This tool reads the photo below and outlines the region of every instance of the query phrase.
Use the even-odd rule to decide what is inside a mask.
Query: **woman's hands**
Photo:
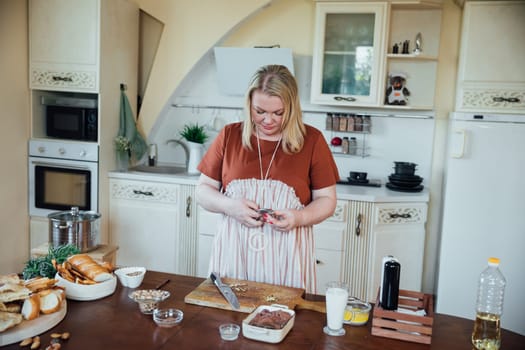
[[[248,227],[257,227],[262,226],[263,222],[259,220],[260,214],[256,211],[259,209],[257,204],[252,201],[245,199],[229,199],[227,205],[225,209],[225,214],[235,219],[241,223]]]
[[[274,229],[279,231],[286,232],[291,230],[300,225],[302,213],[301,211],[288,209],[282,210],[274,210],[272,216],[268,216],[265,222],[271,225]]]

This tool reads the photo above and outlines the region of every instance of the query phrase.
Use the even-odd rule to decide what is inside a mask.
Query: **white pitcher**
[[[203,144],[187,141],[186,143],[188,146],[189,151],[188,168],[188,174],[200,174],[200,172],[197,168],[197,167],[201,160],[203,156],[204,152],[204,146]]]

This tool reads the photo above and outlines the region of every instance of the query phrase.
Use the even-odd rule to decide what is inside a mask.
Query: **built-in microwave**
[[[98,133],[98,103],[96,99],[70,97],[42,96],[42,103],[45,107],[45,119],[46,137],[82,141],[97,141]]]

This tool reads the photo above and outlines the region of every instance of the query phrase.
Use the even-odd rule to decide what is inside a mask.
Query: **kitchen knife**
[[[217,287],[221,293],[229,303],[234,309],[239,309],[240,305],[238,299],[232,290],[228,285],[222,283],[222,282],[218,273],[213,272],[209,275],[212,281]]]

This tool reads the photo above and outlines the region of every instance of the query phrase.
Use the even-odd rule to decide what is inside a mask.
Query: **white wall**
[[[29,132],[29,100],[28,77],[27,22],[27,1],[13,0],[0,0],[0,75],[2,83],[0,87],[0,98],[2,127],[0,129],[0,147],[2,151],[2,169],[0,181],[0,199],[1,203],[0,220],[2,224],[0,231],[0,274],[21,272],[29,254],[29,239],[27,197],[27,143]]]

